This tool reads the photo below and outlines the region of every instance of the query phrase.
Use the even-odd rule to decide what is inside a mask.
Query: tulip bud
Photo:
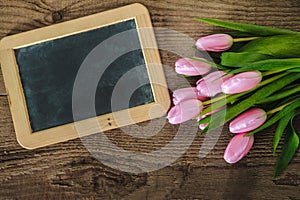
[[[211,65],[207,64],[207,63],[195,60],[193,60],[186,58],[180,58],[175,64],[175,71],[179,74],[181,74],[189,76],[197,76],[202,75],[208,73],[211,69]]]
[[[229,143],[225,151],[224,156],[224,160],[228,163],[235,163],[242,159],[245,155],[246,156],[249,151],[253,145],[254,141],[254,137],[253,135],[249,136],[246,136],[244,135],[248,133],[242,133],[234,136]]]
[[[252,89],[258,85],[261,81],[262,80],[262,76],[261,72],[257,71],[247,71],[249,72],[244,72],[236,75],[229,79],[225,81],[224,82],[221,87],[223,92],[226,94],[234,94],[243,92]]]
[[[186,100],[181,102],[173,107],[171,109],[168,114],[167,118],[171,124],[178,124],[189,120],[197,116],[201,111],[203,107],[201,101],[193,99],[189,99],[191,100]]]
[[[214,34],[208,36],[199,38],[196,43],[195,46],[196,44],[197,49],[204,51],[220,52],[229,49],[233,44],[233,39],[230,35],[226,34]]]
[[[200,94],[204,96],[211,97],[212,97],[221,92],[222,92],[221,86],[223,82],[230,78],[233,75],[228,75],[224,76],[226,73],[222,71],[216,71],[209,74],[201,79],[197,81],[197,88]],[[223,78],[220,78],[221,77]]]
[[[184,88],[178,89],[173,92],[173,101],[174,105],[176,105],[181,102],[185,100],[192,99],[197,99],[201,101],[205,100],[208,98],[200,95],[196,87],[190,87],[188,88]]]
[[[235,133],[241,133],[251,131],[257,128],[263,124],[266,120],[267,119],[267,115],[265,111],[259,108],[253,108],[243,113],[236,118],[231,122],[229,126],[230,132]]]

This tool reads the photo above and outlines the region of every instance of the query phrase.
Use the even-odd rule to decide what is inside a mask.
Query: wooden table
[[[234,165],[226,164],[223,159],[223,152],[231,136],[225,129],[213,151],[206,157],[202,159],[198,158],[198,153],[204,137],[198,135],[184,155],[171,165],[153,172],[138,174],[131,174],[107,167],[92,156],[78,138],[74,140],[34,150],[26,150],[19,146],[16,139],[2,76],[0,73],[0,187],[0,199],[150,199],[300,199],[300,155],[299,151],[286,172],[276,179],[272,179],[275,159],[272,155],[272,143],[274,127],[267,130],[256,136],[255,145],[250,154],[240,162]],[[185,0],[171,0],[167,1],[141,0],[140,3],[144,4],[149,10],[155,27],[163,27],[184,33],[194,39],[218,29],[212,26],[195,21],[194,17],[207,17],[266,25],[300,31],[300,0],[275,1],[257,0],[215,0],[209,1]],[[6,36],[73,19],[136,2],[129,0],[107,1],[87,0],[0,0],[0,38]],[[149,152],[165,146],[174,136],[177,126],[168,125],[155,136],[145,139],[137,139],[124,134],[120,129],[104,133],[119,146],[127,150]],[[171,69],[178,56],[166,51],[161,51],[162,63]],[[168,84],[172,85],[173,78],[167,73]]]

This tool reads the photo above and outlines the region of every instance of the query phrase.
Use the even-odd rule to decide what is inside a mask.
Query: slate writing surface
[[[135,21],[133,19],[89,31],[49,41],[26,47],[15,50],[15,53],[28,111],[32,130],[35,132],[73,122],[72,107],[72,92],[75,79],[78,71],[83,61],[89,53],[100,43],[110,37],[121,32],[134,29],[134,37],[139,40]],[[95,106],[97,115],[107,114],[112,112],[111,103],[112,90],[121,76],[138,65],[140,69],[135,73],[136,77],[131,77],[135,80],[148,83],[138,88],[130,98],[129,107],[130,108],[149,103],[154,102],[154,98],[148,76],[144,58],[141,48],[127,53],[119,57],[108,67],[98,83],[97,90],[95,96]],[[120,110],[127,109],[129,106],[117,108]],[[85,116],[86,119],[95,116]]]

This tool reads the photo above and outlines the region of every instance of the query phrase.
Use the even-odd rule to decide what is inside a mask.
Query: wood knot
[[[63,19],[63,15],[62,11],[54,11],[52,14],[53,22],[55,23]]]
[[[45,22],[46,20],[47,22],[52,24],[55,23],[56,23],[62,20],[63,18],[63,12],[61,11],[53,11],[53,12],[48,14],[45,18]]]

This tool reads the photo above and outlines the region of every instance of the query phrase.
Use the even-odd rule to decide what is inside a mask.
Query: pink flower
[[[229,79],[225,81],[224,82],[221,87],[223,92],[226,94],[234,94],[239,93],[250,90],[251,89],[255,87],[260,83],[262,79],[262,75],[261,72],[257,71],[247,71],[249,72],[244,72],[236,75]]]
[[[235,133],[241,133],[251,131],[257,128],[263,124],[266,120],[267,119],[267,115],[265,111],[259,108],[253,108],[243,113],[236,118],[231,122],[229,126],[230,132]]]
[[[245,136],[246,133],[242,133],[234,136],[229,143],[226,149],[224,154],[224,158],[227,163],[235,163],[242,159],[245,155],[246,156],[249,151],[253,145],[254,141],[254,137],[253,135],[249,136]]]
[[[178,124],[189,120],[197,116],[201,111],[203,107],[201,101],[193,99],[189,99],[191,100],[187,100],[183,101],[171,108],[168,114],[167,118],[171,124]]]
[[[232,46],[233,42],[233,38],[230,35],[226,34],[215,34],[199,38],[195,44],[198,49],[204,51],[208,51],[219,52],[224,51],[228,49]]]
[[[176,105],[181,102],[188,99],[197,99],[201,101],[205,100],[208,98],[200,95],[196,87],[190,87],[188,88],[184,88],[178,89],[173,92],[173,101],[174,105]]]
[[[227,75],[223,77],[222,76],[226,74],[224,71],[216,71],[211,73],[199,80],[198,81],[196,84],[197,84],[197,88],[200,94],[204,96],[211,97],[212,97],[221,92],[222,92],[221,86],[223,82],[233,76],[231,75]],[[223,78],[220,78],[221,77]]]
[[[195,76],[202,75],[208,73],[211,69],[211,65],[207,64],[207,63],[189,59],[187,58],[180,58],[175,64],[175,71],[179,74],[181,74],[189,76]]]

